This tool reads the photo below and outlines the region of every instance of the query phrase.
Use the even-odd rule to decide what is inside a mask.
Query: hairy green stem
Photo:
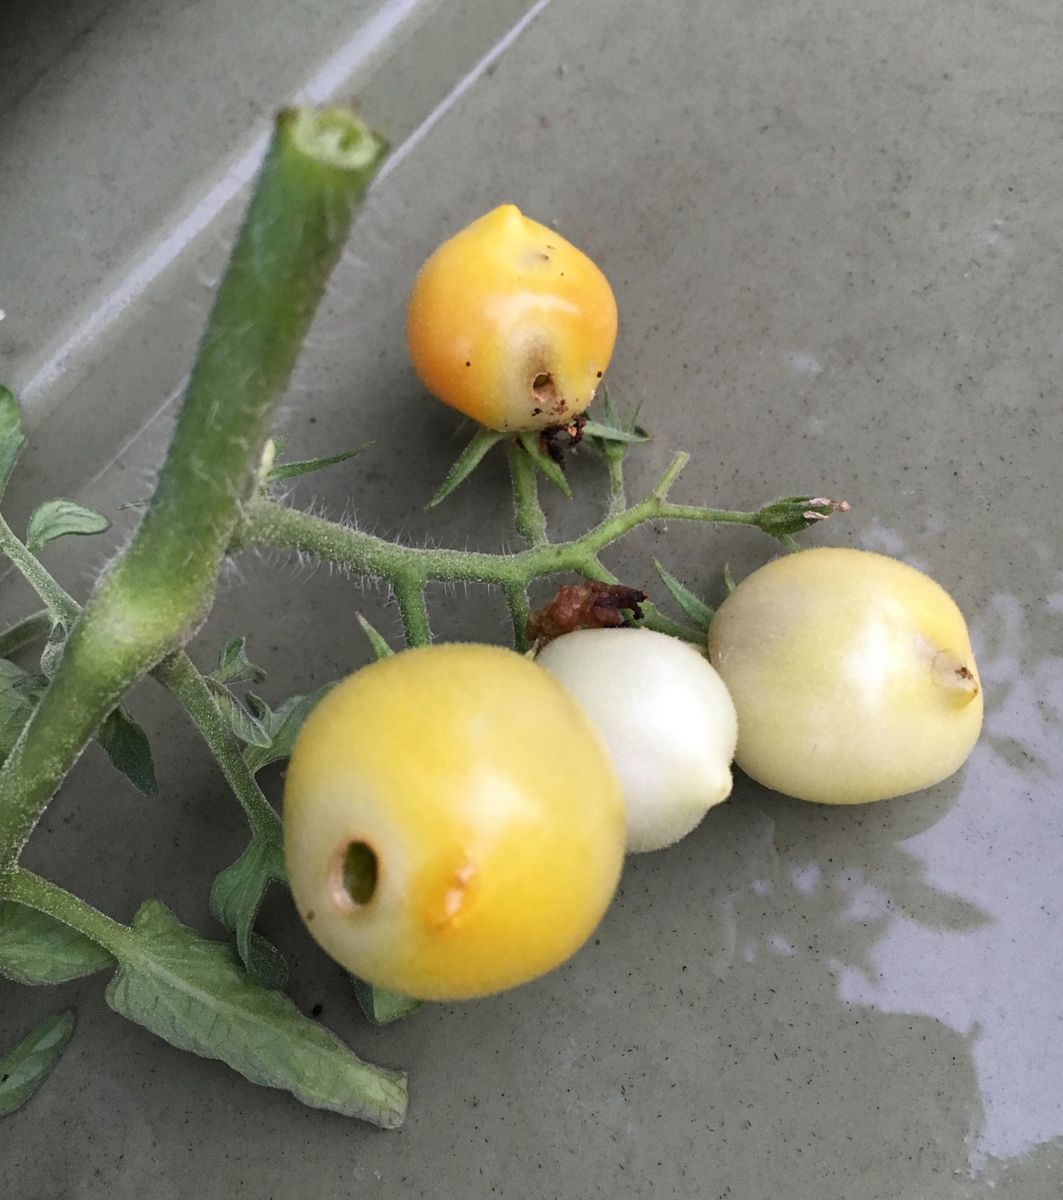
[[[0,633],[0,657],[7,657],[28,646],[47,637],[54,623],[51,613],[45,609],[24,618]]]
[[[279,827],[279,818],[265,797],[242,757],[239,744],[222,718],[205,681],[188,656],[182,651],[165,659],[154,668],[152,675],[179,699],[216,758],[231,788],[247,814],[252,830],[257,833],[276,832]],[[26,575],[28,580],[42,598],[53,596],[64,596],[61,620],[71,625],[81,613],[80,605],[66,594],[47,569],[11,534],[11,542],[3,547],[9,553],[15,548],[19,567],[32,563],[35,569]],[[50,611],[44,610],[25,619],[0,636],[0,656],[9,654],[19,647],[48,634],[55,619]]]
[[[529,455],[518,442],[510,441],[506,446],[513,493],[515,522],[518,530],[532,546],[547,545],[548,539],[546,518],[539,499],[535,464]]]
[[[530,609],[527,587],[521,583],[508,583],[503,587],[512,622],[515,648],[521,653],[525,652],[530,646],[527,629]]]
[[[653,520],[670,520],[757,525],[758,513],[731,511],[669,502],[658,488],[648,498],[606,519],[579,538],[572,541],[534,546],[516,553],[504,555],[439,548],[399,546],[384,539],[311,514],[290,509],[262,495],[252,499],[246,507],[237,545],[240,549],[257,545],[300,551],[337,564],[355,574],[395,581],[412,573],[417,580],[461,580],[499,585],[524,585],[536,578],[570,571],[595,579],[601,569],[597,555],[640,524]]]
[[[128,960],[136,955],[137,948],[135,936],[130,928],[121,924],[66,890],[23,868],[15,868],[4,874],[0,874],[0,898],[12,900],[53,917],[64,924],[84,934],[119,959]]]
[[[287,382],[328,275],[341,250],[356,206],[383,155],[383,144],[347,110],[298,110],[283,112],[207,327],[155,493],[132,543],[101,582],[72,631],[51,684],[0,771],[0,871],[13,866],[48,801],[93,734],[131,684],[190,638],[209,611],[217,575],[243,502],[252,488],[276,403]]]
[[[152,673],[183,705],[216,759],[231,789],[244,809],[254,834],[277,836],[281,820],[268,801],[243,759],[239,743],[222,717],[206,682],[189,657],[182,651],[170,656],[157,666]]]
[[[399,573],[392,581],[392,588],[398,602],[403,623],[406,643],[408,647],[429,645],[432,638],[424,592],[425,582],[416,572],[408,569]]]
[[[0,515],[0,553],[8,557],[45,604],[53,622],[61,622],[68,627],[72,625],[80,610],[76,601],[66,592],[13,532],[4,518]]]

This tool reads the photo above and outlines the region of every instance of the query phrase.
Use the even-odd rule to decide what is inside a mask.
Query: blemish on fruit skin
[[[443,878],[441,894],[437,893],[427,906],[426,919],[429,925],[439,931],[444,931],[454,926],[467,913],[470,906],[472,887],[476,874],[476,866],[470,858],[465,857],[459,865]]]

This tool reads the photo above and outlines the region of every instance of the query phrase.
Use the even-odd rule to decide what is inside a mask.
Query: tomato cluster
[[[532,979],[566,960],[592,932],[614,893],[625,852],[660,849],[688,833],[731,792],[731,760],[752,778],[787,795],[822,803],[864,803],[927,788],[960,768],[976,742],[983,718],[981,688],[963,616],[946,592],[925,575],[894,559],[854,549],[817,549],[785,555],[751,574],[725,601],[710,624],[706,651],[648,629],[608,628],[567,632],[540,649],[536,660],[494,646],[454,644],[411,649],[360,670],[332,690],[307,719],[292,754],[285,791],[285,850],[292,893],[311,934],[342,965],[374,984],[423,998],[452,999],[484,995]],[[435,395],[496,431],[537,430],[567,419],[587,407],[613,350],[617,307],[599,268],[557,234],[503,205],[445,243],[424,265],[409,304],[408,337],[415,369]]]

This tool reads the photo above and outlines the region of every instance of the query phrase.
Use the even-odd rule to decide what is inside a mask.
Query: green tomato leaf
[[[119,706],[108,716],[97,735],[98,740],[116,769],[126,776],[142,794],[151,796],[158,795],[158,785],[150,743],[142,726],[134,720],[123,707]]]
[[[220,713],[229,723],[231,729],[235,736],[247,745],[267,750],[272,744],[273,739],[262,721],[245,707],[226,687],[207,675],[204,680],[210,688]]]
[[[436,507],[454,491],[475,469],[493,446],[507,435],[480,427],[459,457],[451,467],[441,485],[426,507],[430,509]]]
[[[57,1064],[73,1034],[75,1026],[74,1013],[70,1010],[49,1016],[38,1025],[4,1057],[0,1058],[0,1117],[10,1114],[26,1103],[39,1088]]]
[[[391,656],[395,653],[383,637],[361,613],[356,613],[356,619],[370,644],[376,660]]]
[[[11,751],[38,700],[42,690],[34,684],[38,677],[29,675],[17,665],[0,658],[0,762]]]
[[[370,442],[351,450],[331,456],[309,460],[280,464],[273,466],[266,475],[266,483],[272,483],[301,476],[329,466],[344,462],[360,454],[370,447],[374,443]],[[276,450],[279,454],[279,445]]]
[[[553,459],[542,451],[539,440],[539,434],[532,432],[525,432],[518,436],[519,442],[539,469],[566,497],[571,499],[572,492],[561,466]]]
[[[424,1002],[397,992],[371,985],[352,975],[352,983],[358,1003],[367,1019],[377,1025],[387,1025],[404,1018],[421,1008]]]
[[[657,573],[679,607],[701,632],[706,632],[714,616],[714,610],[687,588],[675,577],[668,572],[658,560],[654,559],[653,564]]]
[[[81,536],[98,534],[110,528],[111,523],[109,519],[96,511],[66,499],[56,499],[43,503],[31,516],[27,530],[26,545],[30,552],[36,554],[48,543],[58,538],[69,535]]]
[[[238,952],[249,975],[265,987],[283,988],[287,980],[288,970],[283,955],[266,939],[254,931],[254,923],[268,887],[274,882],[285,882],[285,870],[279,840],[256,836],[237,861],[219,873],[214,882],[210,897],[211,911],[219,922],[235,935]]]
[[[250,745],[243,752],[244,762],[254,774],[272,763],[289,757],[296,738],[304,720],[314,706],[334,685],[330,683],[312,693],[293,696],[284,701],[276,710],[271,710],[256,696],[248,694],[248,704],[261,706],[268,715],[261,718],[269,740],[266,746]]]
[[[220,652],[218,666],[211,674],[211,678],[222,684],[237,682],[261,682],[265,677],[265,673],[261,668],[250,662],[245,653],[246,637],[234,637],[227,641]]]
[[[737,585],[733,577],[729,563],[725,563],[722,572],[723,582],[726,590],[729,596],[736,589]]]
[[[0,384],[0,495],[2,495],[11,474],[25,445],[25,438],[22,431],[20,412],[14,394],[7,388]]]
[[[48,985],[61,983],[95,973],[113,964],[114,960],[110,954],[84,935],[50,916],[18,903],[0,900],[0,974],[16,982],[27,985]]]
[[[139,948],[123,962],[107,990],[107,1001],[115,1011],[142,1025],[178,1048],[223,1061],[253,1083],[287,1090],[304,1104],[367,1120],[389,1129],[402,1124],[406,1107],[406,1079],[402,1073],[368,1064],[355,1056],[333,1033],[303,1015],[283,993],[260,986],[243,971],[230,947],[203,938],[184,925],[158,900],[147,900],[132,922]]]

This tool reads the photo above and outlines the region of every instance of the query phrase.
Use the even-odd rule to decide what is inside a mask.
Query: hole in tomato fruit
[[[344,907],[362,908],[370,902],[375,892],[378,878],[378,862],[376,852],[367,842],[353,841],[342,850],[335,865],[332,882],[334,895],[338,904]]]
[[[532,382],[532,392],[541,405],[545,407],[555,404],[558,399],[557,389],[552,375],[546,372],[542,372],[535,375]]]

